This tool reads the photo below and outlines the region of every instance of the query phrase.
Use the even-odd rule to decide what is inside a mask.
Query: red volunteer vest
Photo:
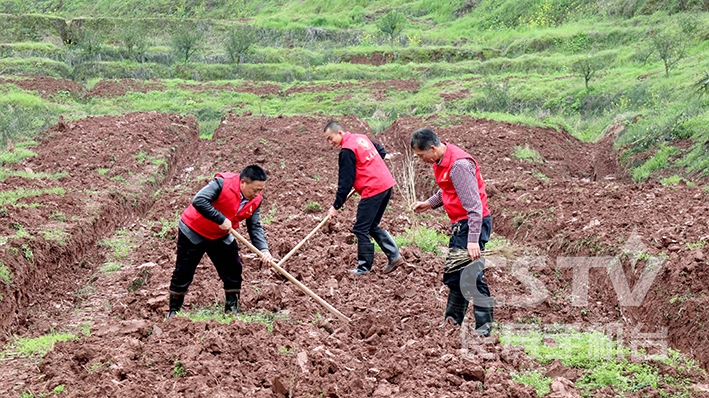
[[[482,204],[482,218],[490,214],[485,187],[485,183],[481,175],[479,166],[473,157],[458,147],[449,143],[445,143],[447,148],[445,153],[439,164],[434,163],[433,168],[436,181],[442,192],[443,205],[452,223],[467,219],[467,213],[460,201],[450,177],[450,172],[455,161],[463,158],[472,160],[475,166],[475,175]]]
[[[232,222],[233,228],[238,228],[239,222],[250,217],[260,204],[262,199],[262,194],[259,193],[255,198],[247,202],[239,212],[239,207],[241,200],[239,175],[232,173],[218,173],[214,177],[221,177],[224,179],[222,190],[217,200],[212,203],[213,206]],[[181,219],[188,227],[200,235],[208,239],[214,240],[222,238],[230,232],[219,229],[219,225],[207,219],[200,214],[191,203],[186,210],[182,213]]]
[[[348,132],[343,134],[342,144],[342,148],[352,150],[356,157],[356,171],[354,185],[355,191],[360,194],[362,198],[366,198],[374,196],[381,193],[394,186],[396,183],[385,163],[371,141],[367,136],[360,134],[352,134]]]

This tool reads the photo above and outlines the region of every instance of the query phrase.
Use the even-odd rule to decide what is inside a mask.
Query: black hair
[[[247,182],[245,183],[250,183],[254,181],[266,181],[268,177],[264,169],[257,165],[249,165],[242,170],[240,174],[240,180]]]
[[[441,143],[439,138],[435,132],[428,128],[422,128],[415,131],[412,135],[410,144],[411,148],[421,150],[428,150],[432,146],[439,146]]]
[[[337,121],[331,120],[326,125],[323,131],[323,132],[327,132],[329,130],[335,133],[340,132],[338,131],[343,131],[342,127]]]

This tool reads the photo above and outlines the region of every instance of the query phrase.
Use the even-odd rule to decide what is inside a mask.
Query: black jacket
[[[349,149],[341,149],[339,156],[339,160],[338,187],[333,207],[338,210],[343,206],[346,199],[354,184],[356,173],[356,157],[353,151]],[[383,160],[387,154],[383,146],[376,142],[373,143],[376,149],[382,158]]]
[[[222,224],[226,217],[213,206],[212,202],[216,201],[221,193],[223,185],[223,178],[219,177],[215,177],[210,183],[199,191],[193,199],[192,204],[201,215],[209,220],[218,224]],[[260,220],[260,204],[250,218],[246,219],[245,221],[250,239],[253,245],[262,252],[268,251],[268,247],[263,227]],[[193,244],[200,244],[205,238],[191,229],[180,220],[179,225],[180,230],[186,235]],[[228,234],[222,239],[225,244],[231,244],[234,238],[231,234]]]

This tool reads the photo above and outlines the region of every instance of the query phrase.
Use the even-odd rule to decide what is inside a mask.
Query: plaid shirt
[[[467,241],[470,243],[478,243],[482,224],[482,202],[480,198],[476,176],[476,168],[474,162],[468,159],[457,159],[451,168],[450,177],[463,208],[467,211],[469,232]],[[439,189],[436,193],[428,199],[432,209],[443,206],[442,195],[442,191]]]

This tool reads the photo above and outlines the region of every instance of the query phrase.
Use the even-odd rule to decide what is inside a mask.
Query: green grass
[[[9,163],[17,163],[29,157],[37,156],[37,154],[29,149],[23,148],[18,147],[11,151],[6,151],[0,152],[0,163],[4,164]]]
[[[530,148],[527,144],[523,147],[519,146],[515,146],[514,151],[511,155],[512,157],[529,162],[536,163],[543,163],[543,158],[536,149]]]
[[[161,230],[157,232],[154,235],[163,239],[167,238],[169,234],[178,223],[179,222],[168,220],[162,217],[161,217],[159,221]]]
[[[120,229],[115,231],[112,237],[104,239],[99,242],[99,246],[107,248],[110,250],[109,257],[116,261],[120,261],[126,259],[131,251],[138,246],[134,241],[128,230],[124,229]]]
[[[486,243],[485,248],[487,250],[492,250],[499,249],[505,247],[510,246],[510,244],[504,236],[499,236],[493,233],[490,237],[490,240]]]
[[[642,0],[627,4],[578,2],[568,0],[550,3],[542,0],[528,0],[517,2],[484,0],[474,3],[470,10],[472,15],[463,13],[461,8],[467,3],[460,1],[425,0],[421,1],[384,1],[350,2],[342,0],[316,0],[305,2],[278,2],[271,0],[256,2],[237,2],[220,0],[204,3],[175,3],[157,1],[129,0],[119,4],[106,0],[92,2],[85,0],[71,0],[60,3],[53,11],[58,15],[73,18],[84,16],[133,17],[137,15],[149,18],[155,17],[228,19],[243,18],[254,19],[265,27],[276,28],[306,26],[348,28],[360,27],[378,10],[386,11],[393,8],[411,18],[431,23],[420,26],[405,24],[405,30],[420,32],[434,24],[467,33],[472,29],[477,28],[483,31],[524,27],[547,27],[601,15],[615,15],[624,18],[661,11],[675,13],[684,9],[688,11],[702,11],[702,3],[681,3],[677,1],[655,2],[648,0]],[[24,2],[20,0],[4,1],[0,12],[40,14],[46,11],[44,2]],[[447,33],[436,31],[439,36]],[[115,22],[109,22],[112,29]]]
[[[512,380],[518,383],[528,385],[533,387],[538,397],[542,397],[547,394],[551,391],[550,385],[552,381],[552,379],[538,372],[533,370],[523,372],[519,373],[512,373],[511,376]]]
[[[109,262],[107,263],[106,263],[101,267],[101,271],[106,274],[109,274],[117,271],[123,268],[123,264],[115,262]]]
[[[173,377],[175,378],[182,377],[187,375],[187,371],[183,364],[177,359],[176,358],[174,362],[173,373]]]
[[[50,229],[45,229],[41,231],[42,236],[43,234],[44,239],[50,241],[54,241],[61,246],[65,245],[69,237],[69,235],[63,227],[59,227],[55,226]]]
[[[543,181],[550,181],[550,178],[541,172],[533,171],[532,174],[533,175]]]
[[[685,248],[690,251],[692,250],[701,249],[705,246],[706,246],[707,242],[704,240],[700,240],[696,242],[688,242],[685,244]]]
[[[39,93],[22,90],[11,84],[0,85],[0,126],[12,126],[4,130],[2,143],[36,135],[62,114],[67,121],[86,116],[154,110],[197,117],[202,138],[211,138],[225,112],[235,108],[258,115],[352,114],[368,122],[376,134],[402,116],[443,115],[452,119],[465,115],[563,130],[585,141],[595,141],[609,125],[619,122],[627,127],[618,137],[618,147],[626,157],[647,151],[655,155],[660,145],[681,148],[671,142],[680,139],[690,139],[690,149],[680,149],[663,163],[629,164],[637,181],[644,181],[665,168],[688,180],[709,173],[706,151],[709,96],[697,96],[695,84],[705,77],[709,8],[701,2],[639,0],[621,3],[574,0],[475,1],[407,0],[348,3],[341,0],[238,2],[223,1],[180,3],[132,0],[116,5],[107,1],[69,0],[59,5],[53,15],[131,18],[140,15],[143,19],[82,19],[82,33],[75,46],[57,46],[56,16],[0,17],[9,42],[1,46],[0,68],[4,75],[26,73],[68,77],[92,87],[98,78],[164,78],[165,92],[130,93],[118,98],[87,98],[65,92],[43,97]],[[284,95],[286,89],[301,81],[326,84],[414,78],[421,82],[417,91],[387,90],[382,97],[367,87],[333,89],[321,92]],[[650,31],[669,29],[682,32],[686,55],[665,78],[664,67],[647,38]],[[193,92],[177,85],[187,83],[234,80],[237,86],[248,80],[279,84],[280,94],[266,95],[221,91]],[[208,32],[190,63],[184,64],[170,52],[174,32],[181,23]],[[229,33],[236,25],[253,34],[254,44],[238,65],[229,61],[224,48]],[[122,38],[125,25],[135,26],[140,37],[150,37],[143,61],[126,56]],[[392,11],[405,15],[407,22],[392,44],[379,28],[382,16]],[[575,61],[588,58],[603,61],[588,88],[573,67]],[[10,0],[0,3],[0,9],[15,13],[42,11],[42,4]],[[349,57],[389,54],[393,62],[380,66],[351,64]],[[516,157],[532,162],[544,161],[531,147],[518,147]],[[440,91],[465,92],[461,98],[445,102]]]
[[[304,207],[307,212],[317,212],[322,211],[322,206],[318,203],[320,202],[309,202],[311,203],[307,203]]]
[[[107,262],[102,266],[101,271],[107,274],[120,270],[123,266],[123,262],[127,259],[131,251],[139,245],[133,241],[133,238],[128,230],[124,229],[115,230],[114,235],[109,238],[104,239],[99,242],[99,247],[103,247],[108,249],[108,253],[106,255]]]
[[[11,239],[20,239],[30,237],[30,233],[26,230],[24,226],[18,223],[16,223],[11,225],[11,228],[17,231],[17,232],[10,236],[8,236],[4,237],[0,236],[0,244],[4,244],[6,243]]]
[[[270,224],[276,221],[277,219],[277,207],[275,203],[272,203],[271,208],[266,212],[262,212],[261,215],[261,222],[266,225]]]
[[[600,332],[579,332],[567,329],[560,325],[556,330],[552,328],[543,334],[537,331],[519,333],[504,327],[499,337],[502,345],[522,346],[527,354],[541,363],[546,364],[558,359],[565,366],[581,369],[585,371],[582,377],[575,382],[576,387],[586,396],[593,396],[595,391],[609,387],[617,394],[624,395],[649,386],[659,390],[661,394],[665,394],[664,388],[679,386],[682,394],[689,394],[692,388],[686,377],[694,372],[701,372],[700,367],[695,361],[689,360],[676,351],[670,350],[662,362],[675,364],[675,369],[681,369],[677,377],[662,374],[659,369],[649,362],[637,363],[629,361],[628,357],[632,354],[641,354],[642,352],[633,353],[629,349]],[[541,375],[531,372],[512,376],[523,383],[534,386],[539,397],[548,392],[548,382]],[[553,344],[548,343],[552,339]]]
[[[3,358],[26,357],[41,357],[53,349],[55,343],[73,340],[77,338],[75,335],[67,333],[60,333],[52,331],[48,334],[34,338],[21,338],[15,337],[12,342],[6,344],[1,355]]]
[[[678,185],[682,183],[688,186],[692,186],[696,185],[694,183],[683,178],[677,175],[674,175],[669,177],[661,179],[660,182],[664,185]]]
[[[0,262],[0,281],[1,281],[7,285],[13,284],[12,283],[12,281],[13,275],[10,269],[1,261]]]
[[[269,332],[272,332],[273,323],[277,320],[287,320],[289,316],[285,314],[261,312],[243,312],[236,315],[231,314],[225,314],[223,304],[216,303],[212,306],[203,308],[199,308],[191,311],[182,311],[177,315],[186,317],[194,322],[208,322],[212,320],[221,323],[228,324],[235,320],[247,323],[258,323],[264,325]]]
[[[670,146],[661,145],[658,149],[654,156],[648,160],[643,164],[632,171],[632,177],[634,181],[639,182],[647,180],[653,172],[663,169],[669,165],[668,161],[670,157],[676,155],[678,152],[677,148]]]
[[[57,188],[37,189],[32,189],[20,188],[10,191],[6,191],[0,192],[0,206],[8,205],[9,204],[14,204],[18,200],[22,198],[29,197],[38,196],[46,194],[60,195],[64,195],[66,191],[62,188],[58,187]]]
[[[9,177],[14,176],[29,179],[57,179],[69,176],[69,174],[65,172],[50,173],[38,172],[29,172],[25,170],[15,170],[4,168],[0,168],[0,181],[3,181]]]
[[[423,226],[419,226],[415,229],[406,228],[404,234],[393,236],[393,238],[398,247],[401,247],[411,245],[419,247],[424,252],[432,252],[440,255],[440,247],[448,245],[449,237],[445,234],[441,233],[433,229]],[[375,244],[375,251],[381,252],[379,246]]]

